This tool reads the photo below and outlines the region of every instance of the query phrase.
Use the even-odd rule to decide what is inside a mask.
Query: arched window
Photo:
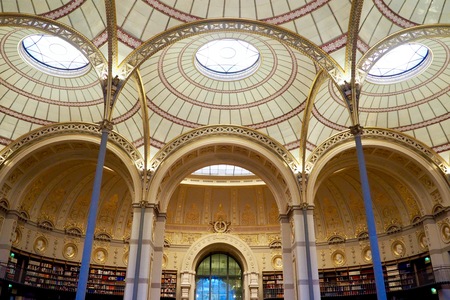
[[[218,253],[206,257],[198,266],[196,272],[196,300],[209,300],[213,299],[222,300],[238,300],[243,299],[242,286],[242,272],[241,268],[234,258],[226,254]]]

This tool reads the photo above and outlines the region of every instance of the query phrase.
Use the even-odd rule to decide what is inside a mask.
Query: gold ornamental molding
[[[183,146],[190,142],[202,137],[224,135],[231,136],[239,136],[243,138],[257,143],[272,151],[289,166],[289,167],[295,175],[300,171],[300,169],[294,157],[280,144],[269,137],[258,132],[244,127],[225,125],[215,125],[213,126],[207,126],[195,129],[178,137],[174,140],[164,146],[152,160],[150,164],[150,169],[154,172],[166,158]]]
[[[443,158],[441,157],[427,146],[413,138],[398,132],[392,130],[368,127],[363,129],[363,139],[365,138],[386,140],[392,141],[393,140],[411,149],[432,161],[444,174],[450,174],[450,168]],[[305,172],[310,173],[319,159],[335,146],[354,139],[354,135],[348,129],[347,131],[339,133],[329,138],[314,150],[311,154],[305,166]]]
[[[148,58],[158,51],[183,39],[197,35],[214,32],[246,32],[264,36],[275,39],[288,46],[298,50],[311,59],[324,70],[334,77],[335,73],[343,74],[343,70],[335,60],[319,47],[315,44],[307,39],[293,32],[281,27],[258,21],[229,18],[215,19],[201,20],[181,25],[166,31],[149,40],[136,49],[120,64],[119,69],[122,75],[126,78]]]
[[[450,24],[444,25],[440,24],[438,25],[426,25],[418,26],[402,30],[381,41],[375,45],[367,52],[363,55],[357,68],[361,70],[366,74],[368,73],[373,66],[385,53],[402,44],[423,39],[429,39],[437,37],[450,37]]]
[[[65,135],[69,133],[75,134],[96,136],[101,137],[101,130],[98,124],[82,123],[59,123],[54,125],[46,126],[31,132],[20,139],[10,144],[0,152],[0,170],[4,164],[11,156],[22,148],[26,147],[51,136],[61,135]],[[135,164],[140,172],[144,167],[143,159],[141,158],[140,154],[134,146],[130,144],[127,140],[117,133],[113,131],[110,131],[109,136],[109,141],[111,141],[126,153]]]
[[[23,27],[45,32],[62,38],[76,47],[85,55],[92,65],[101,79],[103,74],[107,73],[107,61],[103,55],[91,41],[82,35],[82,34],[71,27],[57,21],[34,15],[11,13],[0,13],[0,27]]]

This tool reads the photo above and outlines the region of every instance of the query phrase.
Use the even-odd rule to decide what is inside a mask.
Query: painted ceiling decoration
[[[46,1],[41,6],[25,2],[6,2],[0,7],[2,11],[0,36],[2,47],[1,67],[1,95],[9,94],[0,106],[2,117],[1,147],[5,146],[35,127],[62,122],[100,122],[103,117],[103,95],[100,75],[106,73],[108,48],[114,49],[119,71],[126,75],[137,69],[145,98],[140,101],[134,79],[125,82],[112,111],[114,129],[142,152],[148,148],[152,156],[169,141],[190,130],[212,124],[232,124],[246,126],[274,138],[300,160],[302,155],[307,156],[326,139],[348,128],[353,123],[338,86],[339,79],[349,75],[348,60],[355,56],[357,68],[367,72],[380,57],[408,39],[429,49],[430,55],[427,67],[411,78],[387,84],[366,81],[362,82],[358,121],[364,127],[376,127],[397,130],[422,142],[447,159],[450,151],[448,90],[449,30],[444,22],[450,11],[436,3],[411,5],[410,0],[402,0],[395,4],[384,1],[364,1],[359,12],[352,16],[352,3],[329,0],[299,1],[294,4],[286,0],[271,1],[262,5],[252,3],[233,5],[215,2],[186,1],[182,3],[156,0],[115,1],[111,8],[101,1]],[[32,70],[20,56],[18,46],[23,39],[33,34],[58,34],[80,49],[94,67],[85,74],[74,78],[64,78]],[[208,77],[195,66],[195,55],[202,45],[221,39],[236,39],[254,46],[260,56],[260,65],[247,77],[229,82]],[[311,90],[321,68],[328,72],[329,79]],[[353,50],[349,42],[354,37],[351,18],[360,18]],[[115,35],[108,37],[107,27],[111,19],[115,22]],[[301,139],[302,126],[308,126],[307,138]],[[150,135],[149,144],[145,143],[143,136],[147,129]],[[304,114],[308,102],[313,102],[311,112]],[[302,146],[307,152],[298,153]]]

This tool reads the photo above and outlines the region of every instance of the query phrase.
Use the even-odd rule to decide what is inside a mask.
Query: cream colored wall
[[[67,234],[63,231],[57,230],[48,230],[38,227],[36,223],[29,222],[25,223],[19,221],[16,230],[17,239],[12,243],[12,247],[27,254],[38,256],[49,259],[56,259],[69,262],[80,263],[82,255],[84,237],[75,236]],[[126,267],[128,260],[128,244],[123,241],[117,240],[105,241],[99,240],[95,240],[93,246],[91,263],[101,266],[116,267]],[[97,251],[101,251],[105,254],[103,260],[98,260]],[[75,250],[73,255],[66,249],[70,246]],[[38,247],[39,240],[42,240],[44,247]]]

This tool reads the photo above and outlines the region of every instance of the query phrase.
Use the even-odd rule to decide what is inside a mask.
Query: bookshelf
[[[276,272],[263,272],[262,278],[263,280],[263,298],[266,299],[284,299],[283,273],[280,271]]]
[[[25,270],[24,283],[26,285],[37,287],[62,291],[74,292],[76,291],[78,274],[78,266],[74,265],[59,264],[51,261],[45,261],[30,259]]]
[[[376,295],[376,289],[373,269],[371,265],[363,265],[363,266],[343,268],[339,269],[327,269],[319,270],[319,279],[321,294],[322,298],[334,297],[351,296]],[[391,261],[384,264],[383,269],[386,291],[389,293],[402,293],[406,295],[408,291],[414,289],[434,283],[434,276],[431,261],[422,257],[402,261]]]
[[[124,295],[125,285],[125,278],[126,272],[122,269],[115,269],[101,268],[91,267],[89,274],[89,278],[87,288],[88,293],[95,294],[120,295]]]
[[[388,292],[390,292],[402,290],[402,286],[399,269],[397,264],[393,265],[387,265],[385,268],[386,271],[384,276],[386,284],[386,288]]]
[[[411,262],[403,262],[398,265],[398,266],[401,282],[403,289],[410,289],[416,287],[417,285],[415,273],[414,266]]]
[[[165,270],[162,272],[161,281],[161,296],[160,294],[161,299],[176,299],[177,277],[177,271],[175,270]]]
[[[6,280],[13,281],[18,281],[16,272],[18,269],[18,262],[17,258],[11,257],[9,257],[9,258],[6,270],[6,277],[5,275]]]

